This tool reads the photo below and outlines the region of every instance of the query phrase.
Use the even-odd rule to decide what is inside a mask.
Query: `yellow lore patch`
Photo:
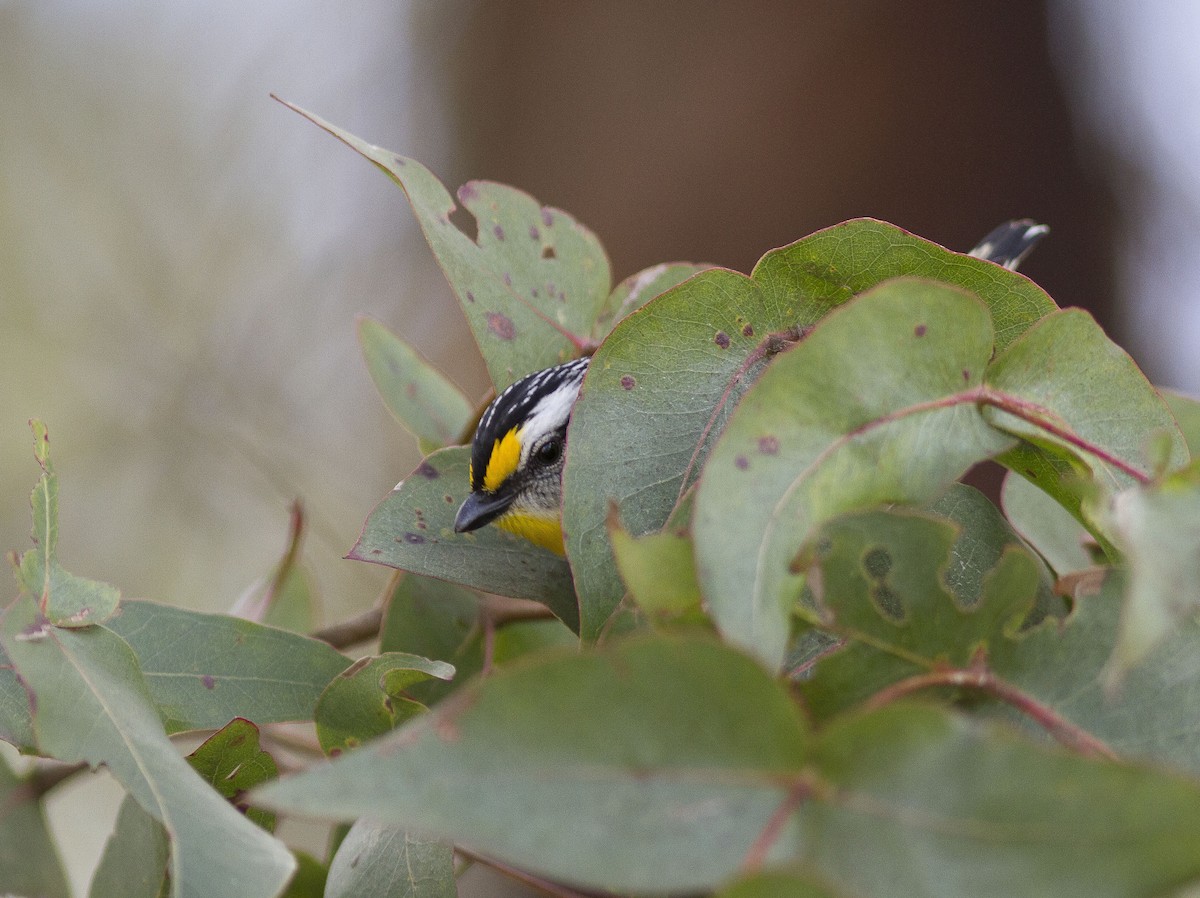
[[[502,515],[496,522],[498,526],[558,555],[563,556],[565,552],[560,521],[557,515],[538,515],[524,511],[515,511]]]
[[[502,438],[496,440],[489,458],[485,472],[483,487],[487,492],[495,492],[507,478],[515,472],[520,460],[521,446],[518,427],[513,427]]]

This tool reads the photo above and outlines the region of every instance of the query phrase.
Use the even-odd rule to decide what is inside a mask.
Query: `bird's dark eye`
[[[559,438],[555,437],[551,437],[539,445],[534,452],[534,458],[539,464],[546,465],[551,465],[557,462],[561,458],[563,447],[563,441]]]

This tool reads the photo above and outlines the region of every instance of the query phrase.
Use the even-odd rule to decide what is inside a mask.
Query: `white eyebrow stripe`
[[[529,417],[521,432],[521,455],[522,463],[527,462],[533,447],[543,436],[556,430],[566,423],[579,392],[581,381],[568,381],[552,393],[542,398]]]

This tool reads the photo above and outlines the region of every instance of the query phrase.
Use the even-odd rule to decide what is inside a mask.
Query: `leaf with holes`
[[[994,324],[997,345],[1007,345],[1035,321],[1055,308],[1050,298],[1027,278],[991,263],[950,251],[883,222],[864,219],[839,224],[764,255],[750,277],[719,268],[700,272],[619,321],[596,353],[572,417],[564,478],[564,530],[581,606],[581,633],[595,639],[624,590],[615,569],[605,525],[609,502],[616,502],[623,522],[634,537],[659,530],[682,494],[695,481],[714,442],[743,393],[774,355],[837,306],[887,279],[903,275],[921,276],[967,289],[982,299]]]
[[[510,597],[531,599],[542,603],[574,630],[578,628],[578,611],[569,568],[563,558],[496,527],[484,527],[470,533],[456,534],[453,527],[456,510],[469,493],[469,447],[452,447],[431,454],[373,510],[348,558],[376,563]]]
[[[903,279],[886,283],[830,314],[802,343],[780,356],[742,400],[706,465],[697,494],[693,523],[698,573],[716,625],[724,636],[778,668],[788,643],[790,615],[805,579],[795,563],[797,553],[825,521],[845,512],[893,502],[920,504],[936,496],[973,464],[1011,447],[1013,440],[988,426],[977,409],[978,391],[994,342],[989,312],[979,300],[956,289],[929,282]]]
[[[235,717],[243,716],[260,724],[311,719],[319,696],[329,682],[350,664],[350,660],[324,642],[233,617],[191,611],[145,601],[126,601],[105,626],[124,640],[135,653],[144,680],[169,732],[222,727]]]
[[[163,823],[170,837],[171,895],[175,898],[207,898],[215,893],[235,898],[261,898],[281,892],[296,864],[287,849],[238,813],[197,776],[167,739],[130,647],[105,627],[74,629],[53,628],[40,616],[32,598],[23,595],[0,617],[0,641],[30,691],[38,752],[67,763],[104,764],[146,811]]]
[[[30,422],[35,438],[35,456],[43,473],[31,496],[33,515],[32,540],[37,548],[26,551],[19,561],[18,578],[27,591],[38,598],[41,613],[57,626],[84,627],[103,622],[116,609],[120,596],[118,589],[103,583],[75,576],[62,568],[57,558],[58,518],[58,485],[50,457],[49,435],[44,424],[36,420]]]
[[[432,678],[449,681],[456,672],[450,664],[403,653],[391,652],[380,656],[361,658],[329,684],[318,703],[315,718],[318,739],[324,753],[332,755],[356,748],[363,743],[392,729],[425,710],[425,706],[407,694],[407,688]]]
[[[914,509],[872,510],[848,514],[828,521],[815,537],[806,562],[816,603],[812,610],[801,610],[811,621],[845,642],[841,649],[826,655],[817,665],[815,675],[799,685],[814,716],[822,720],[866,700],[898,680],[950,667],[967,668],[980,664],[998,643],[1013,639],[1038,602],[1038,591],[1048,592],[1048,576],[1006,527],[988,500],[976,491],[959,485],[942,503],[942,515]],[[984,517],[985,506],[992,509],[993,521]]]
[[[1110,571],[1100,587],[1076,593],[1074,610],[1065,621],[1049,620],[1013,640],[993,644],[988,665],[999,677],[1104,744],[1121,757],[1171,766],[1200,777],[1200,622],[1193,618],[1180,621],[1154,652],[1124,675],[1117,690],[1106,688],[1106,673],[1117,638],[1128,577],[1122,571]],[[1033,725],[1008,708],[993,704],[992,710],[1033,730]]]
[[[466,235],[450,217],[457,207],[445,187],[421,163],[372,145],[291,104],[284,103],[374,163],[404,190],[428,243],[459,300],[497,391],[525,374],[576,356],[585,345],[611,287],[610,263],[594,234],[563,211],[540,204],[526,193],[498,183],[471,181],[459,188],[458,199],[474,217],[478,232],[474,239]]]
[[[385,405],[399,423],[417,438],[422,452],[426,454],[444,446],[461,443],[474,415],[473,405],[459,388],[421,357],[413,347],[372,318],[360,317],[358,321],[358,337],[369,374]]]

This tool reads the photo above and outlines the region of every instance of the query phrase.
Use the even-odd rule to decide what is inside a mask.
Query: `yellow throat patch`
[[[513,427],[500,439],[496,439],[486,467],[483,486],[486,491],[495,492],[505,480],[515,472],[520,461],[521,445],[518,427]]]
[[[498,526],[562,557],[565,553],[561,524],[558,515],[552,513],[543,515],[524,510],[516,510],[506,513],[495,521]]]

